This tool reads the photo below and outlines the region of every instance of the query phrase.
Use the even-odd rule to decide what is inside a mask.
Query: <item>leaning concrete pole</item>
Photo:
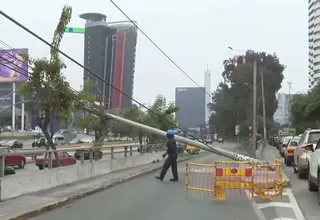
[[[209,146],[199,142],[200,141],[191,140],[187,138],[177,135],[175,135],[175,139],[180,142],[194,146],[195,146],[203,150],[217,154],[234,160],[250,161],[256,163],[261,163],[261,161],[244,155],[239,154],[219,148]],[[152,133],[159,136],[166,137],[166,132],[149,126],[132,121],[112,114],[105,112],[106,116],[111,119],[137,128],[142,130],[146,132]]]

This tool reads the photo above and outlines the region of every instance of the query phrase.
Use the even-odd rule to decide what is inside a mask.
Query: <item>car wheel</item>
[[[300,179],[304,179],[306,176],[306,174],[302,171],[304,170],[301,170],[298,166],[297,168],[297,172],[299,180]]]
[[[314,192],[312,191],[317,191],[318,187],[317,185],[312,182],[310,173],[310,169],[307,170],[309,170],[308,173],[308,190]]]
[[[291,166],[291,161],[287,158],[285,158],[285,163],[287,167]]]
[[[21,160],[18,166],[20,168],[24,168],[26,164],[26,163],[25,159],[21,159]]]
[[[293,168],[294,173],[298,173],[298,171],[296,165],[294,163]]]
[[[44,168],[44,166],[43,165],[39,165],[39,170],[43,170]]]

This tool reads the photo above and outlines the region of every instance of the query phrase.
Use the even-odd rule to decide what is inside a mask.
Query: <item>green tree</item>
[[[123,110],[122,114],[124,118],[140,123],[145,123],[146,119],[146,113],[140,106],[133,104],[132,107],[128,108]],[[133,127],[130,127],[126,126],[128,130],[126,131],[132,135],[129,135],[134,137],[138,136],[139,141],[140,145],[142,145],[144,134],[142,131]]]
[[[253,89],[253,66],[254,60],[259,61],[259,69],[257,77],[257,100],[258,116],[262,116],[261,87],[260,71],[264,76],[265,103],[266,105],[266,116],[272,125],[272,119],[277,107],[277,101],[275,95],[281,87],[285,66],[280,63],[278,58],[275,54],[259,53],[249,50],[248,50],[245,55],[235,56],[223,62],[224,66],[224,71],[222,72],[223,82],[220,83],[213,95],[212,103],[209,105],[212,112],[210,119],[210,126],[213,132],[215,130],[223,136],[233,136],[235,125],[238,123],[242,124],[241,135],[248,135],[248,126],[252,126],[252,111]]]
[[[165,97],[161,95],[158,95],[155,100],[153,105],[149,107],[152,111],[148,111],[146,117],[145,122],[147,125],[155,127],[161,130],[166,131],[169,129],[175,129],[176,125],[176,122],[174,118],[174,114],[180,109],[178,105],[177,107],[174,102],[167,102]],[[159,138],[154,135],[149,134],[148,137],[151,142],[153,142],[157,140]]]
[[[104,107],[100,101],[99,105],[96,104],[96,95],[89,91],[95,86],[95,82],[86,79],[83,86],[81,91],[78,95],[78,99],[81,101],[75,106],[75,111],[84,111],[85,113],[83,117],[76,119],[75,124],[82,129],[86,129],[87,133],[94,130],[95,136],[95,145],[101,145],[103,140],[108,134],[109,123],[109,119],[104,115]],[[84,107],[83,103],[87,103]],[[90,106],[90,108],[86,107]]]
[[[173,102],[167,103],[165,96],[158,95],[155,100],[153,105],[149,107],[152,111],[144,111],[140,106],[134,105],[130,108],[123,110],[122,114],[126,119],[132,120],[136,122],[145,124],[159,129],[165,131],[169,129],[174,129],[176,123],[174,119],[174,113],[178,111],[179,107],[174,104]],[[132,136],[138,136],[140,144],[142,144],[143,136],[147,136],[151,143],[157,140],[157,137],[151,134],[147,134],[136,128],[132,128],[131,132]]]
[[[42,130],[49,143],[49,147],[56,150],[52,138],[54,134],[53,127],[53,120],[55,116],[60,115],[63,117],[68,117],[72,110],[72,104],[75,99],[75,95],[71,89],[63,74],[63,70],[67,67],[63,61],[59,56],[58,48],[60,48],[60,44],[63,37],[65,28],[70,21],[72,13],[72,8],[68,6],[64,6],[61,14],[60,19],[53,36],[52,45],[53,46],[50,50],[50,58],[45,57],[34,59],[29,58],[32,67],[32,71],[27,82],[22,86],[21,91],[22,95],[26,97],[35,97],[34,101],[35,106],[38,110],[37,115],[37,124]],[[56,152],[55,156],[58,161],[58,155]]]
[[[307,93],[303,94],[299,94],[295,95],[291,103],[291,110],[290,108],[291,116],[291,124],[296,128],[297,132],[302,133],[305,129],[310,128],[317,128],[319,127],[320,115],[319,116],[320,108],[320,85],[318,85]]]

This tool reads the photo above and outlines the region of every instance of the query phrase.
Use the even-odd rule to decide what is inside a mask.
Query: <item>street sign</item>
[[[249,126],[249,130],[251,131],[252,130],[252,126]]]
[[[235,134],[237,137],[240,133],[240,125],[235,125]]]

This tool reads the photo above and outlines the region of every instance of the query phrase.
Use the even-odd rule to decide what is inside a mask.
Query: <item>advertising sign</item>
[[[0,50],[0,83],[7,82],[24,82],[28,80],[28,62],[27,57],[28,53],[28,49],[24,48],[22,49],[21,49]]]

